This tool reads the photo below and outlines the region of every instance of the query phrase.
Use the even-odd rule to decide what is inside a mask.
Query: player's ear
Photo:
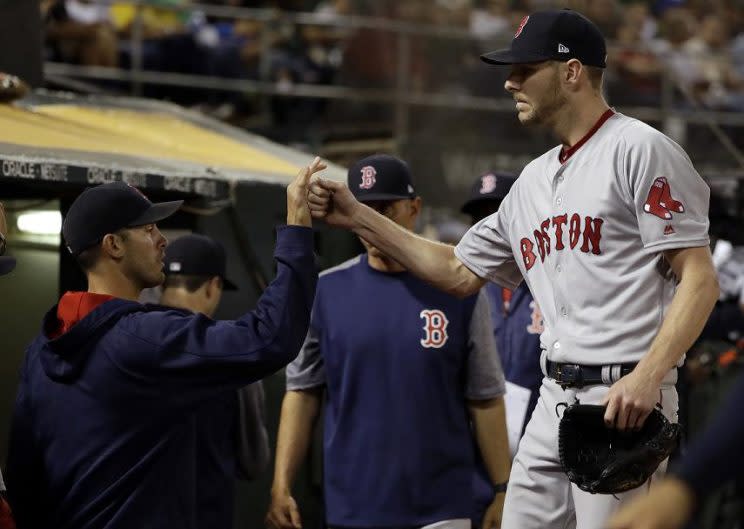
[[[578,86],[578,83],[582,74],[588,75],[588,73],[581,62],[576,59],[572,59],[564,63],[561,74],[562,81],[567,84],[574,86]]]

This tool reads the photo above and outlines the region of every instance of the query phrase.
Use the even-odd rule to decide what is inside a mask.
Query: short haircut
[[[587,74],[590,81],[592,87],[596,90],[600,90],[602,85],[602,81],[604,72],[605,69],[594,66],[590,66],[584,65],[587,71]]]
[[[163,289],[174,288],[185,288],[190,293],[195,292],[211,279],[213,276],[190,275],[184,274],[167,274],[163,285]]]
[[[78,264],[83,271],[86,272],[90,271],[95,265],[101,254],[101,244],[100,240],[97,244],[86,249],[76,256],[75,259]],[[126,228],[113,233],[117,235],[125,241],[128,239],[129,235]]]

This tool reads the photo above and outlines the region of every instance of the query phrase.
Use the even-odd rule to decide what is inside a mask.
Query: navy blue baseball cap
[[[126,228],[141,226],[161,221],[176,212],[182,204],[183,200],[160,203],[153,203],[138,189],[123,182],[115,182],[96,186],[85,190],[73,202],[64,220],[62,232],[68,251],[75,256],[87,249],[100,243],[105,235]]]
[[[517,178],[516,174],[504,172],[492,171],[484,174],[478,177],[473,184],[468,198],[461,208],[462,213],[474,216],[477,205],[486,201],[500,201],[505,198]]]
[[[238,290],[237,286],[226,277],[226,253],[222,244],[207,236],[196,234],[191,234],[180,237],[168,245],[165,250],[164,267],[164,274],[169,275],[188,275],[210,277],[218,276],[222,279],[224,290]]]
[[[605,39],[597,26],[587,18],[575,11],[564,9],[537,12],[523,18],[517,30],[509,48],[486,53],[480,57],[486,63],[500,65],[534,63],[549,60],[566,61],[577,58],[584,65],[605,68],[607,55]]]
[[[410,170],[405,162],[393,156],[381,154],[376,154],[356,161],[348,170],[347,183],[350,190],[360,202],[387,200],[411,199],[417,196],[413,187]]]

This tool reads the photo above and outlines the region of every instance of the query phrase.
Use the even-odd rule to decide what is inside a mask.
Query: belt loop
[[[540,367],[542,372],[544,376],[548,377],[549,375],[549,371],[547,367],[547,352],[544,348],[541,352],[540,359]]]
[[[601,369],[601,378],[603,383],[606,384],[612,384],[613,381],[612,378],[611,370],[612,366],[608,365],[603,365]]]

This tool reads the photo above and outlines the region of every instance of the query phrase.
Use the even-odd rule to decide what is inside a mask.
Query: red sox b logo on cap
[[[487,194],[492,192],[496,189],[497,183],[497,177],[491,173],[481,176],[481,186],[480,191],[479,189],[480,194]]]
[[[448,341],[447,327],[449,322],[443,311],[435,309],[425,309],[421,311],[420,316],[424,321],[424,330],[425,334],[424,338],[420,340],[421,345],[426,348],[440,348]]]
[[[529,19],[529,15],[523,18],[520,23],[518,27],[514,36],[514,40],[515,39],[520,36],[523,30]]]
[[[372,166],[365,166],[360,170],[361,174],[361,182],[359,186],[360,189],[371,189],[376,182],[376,169]]]
[[[684,213],[685,209],[682,203],[671,197],[671,187],[666,177],[659,177],[654,180],[646,200],[643,207],[644,211],[665,220],[672,220],[672,212],[679,213]]]

